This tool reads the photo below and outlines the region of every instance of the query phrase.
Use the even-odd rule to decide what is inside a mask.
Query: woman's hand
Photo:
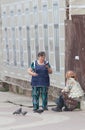
[[[50,65],[46,64],[45,66],[47,69],[49,74],[52,74],[52,68],[48,66]]]
[[[29,67],[28,72],[31,76],[37,76],[39,75],[35,72],[30,68]]]
[[[32,76],[37,76],[39,75],[35,72],[33,72]]]
[[[63,87],[65,88],[61,90],[62,93],[67,92],[68,94],[69,90],[67,87]]]

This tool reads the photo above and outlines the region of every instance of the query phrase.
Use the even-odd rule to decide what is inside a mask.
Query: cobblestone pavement
[[[51,109],[51,105],[55,105],[51,102],[49,102],[49,110],[42,113],[41,114],[35,113],[32,110],[32,104],[31,99],[32,98],[19,95],[14,94],[9,92],[0,92],[0,130],[48,130],[46,129],[53,130],[85,130],[85,111],[81,111],[77,110],[72,112],[53,112]],[[20,109],[18,108],[22,107],[22,111],[27,111],[27,113],[24,117],[22,114],[18,115],[13,115],[13,112],[18,109]],[[20,106],[21,105],[23,106]]]

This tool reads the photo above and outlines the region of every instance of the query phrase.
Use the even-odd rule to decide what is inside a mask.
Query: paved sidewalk
[[[0,130],[48,130],[46,129],[53,130],[85,130],[85,111],[79,111],[79,110],[71,112],[53,112],[51,109],[51,105],[55,105],[54,104],[53,102],[49,102],[49,110],[42,113],[41,114],[35,113],[32,110],[32,101],[31,97],[27,97],[22,95],[19,95],[8,92],[0,92]],[[18,115],[13,115],[13,112],[21,107],[19,106],[22,105],[22,109],[23,111],[27,111],[28,112],[24,117],[22,114]]]

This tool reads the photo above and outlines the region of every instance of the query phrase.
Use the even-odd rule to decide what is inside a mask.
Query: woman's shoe
[[[52,107],[52,111],[59,112],[63,111],[59,108],[57,107],[53,108]]]
[[[64,111],[71,111],[69,109],[65,107],[63,110]]]
[[[48,111],[48,110],[47,106],[46,108],[43,108],[43,111]]]
[[[33,110],[35,113],[42,113],[43,111],[43,109],[37,109]]]

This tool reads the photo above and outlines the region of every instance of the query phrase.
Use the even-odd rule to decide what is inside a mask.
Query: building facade
[[[31,77],[28,75],[27,70],[33,60],[35,60],[37,56],[37,53],[42,50],[46,52],[47,58],[48,59],[51,65],[53,70],[53,74],[49,77],[51,77],[51,92],[52,96],[56,96],[56,92],[54,89],[58,88],[62,88],[65,84],[65,30],[64,21],[66,18],[66,1],[64,0],[12,0],[1,0],[0,3],[1,7],[0,32],[1,32],[0,39],[1,43],[0,44],[0,73],[0,79],[4,82],[8,84],[9,84],[10,88],[14,89],[15,87],[19,87],[24,90],[26,89],[26,91],[28,90],[28,86],[30,86],[30,81]]]
[[[85,14],[85,1],[84,0],[78,1],[80,0],[66,0],[69,1],[69,10],[70,14],[69,14],[71,18],[71,15],[80,15]]]

